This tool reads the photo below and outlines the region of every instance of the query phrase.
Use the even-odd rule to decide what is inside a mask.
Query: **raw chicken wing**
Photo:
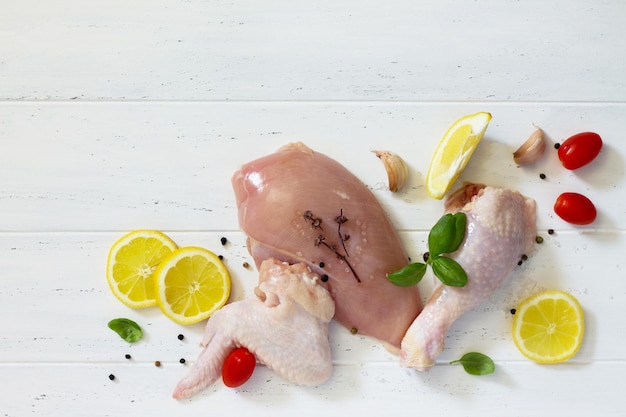
[[[302,385],[316,385],[325,382],[332,373],[331,353],[328,337],[328,323],[334,315],[334,303],[327,290],[318,284],[319,275],[315,274],[304,264],[289,265],[269,258],[260,265],[260,284],[255,290],[260,299],[250,299],[231,303],[214,313],[208,321],[201,344],[204,348],[197,360],[176,387],[173,396],[178,399],[192,396],[213,383],[220,377],[223,364],[228,354],[237,347],[246,347],[262,363],[290,382]]]

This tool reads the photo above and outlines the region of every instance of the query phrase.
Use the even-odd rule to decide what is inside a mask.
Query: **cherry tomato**
[[[256,361],[255,356],[244,347],[234,349],[227,357],[222,368],[222,379],[225,385],[232,388],[243,385],[251,376],[256,366]]]
[[[597,157],[602,147],[602,140],[600,136],[593,132],[583,132],[572,136],[564,141],[558,148],[558,157],[562,164],[566,169],[573,170],[577,169],[588,164]]]
[[[586,225],[591,223],[596,219],[597,213],[595,206],[588,198],[581,194],[571,192],[567,192],[562,194],[558,197],[554,206],[554,210],[557,215],[567,222],[579,225]]]

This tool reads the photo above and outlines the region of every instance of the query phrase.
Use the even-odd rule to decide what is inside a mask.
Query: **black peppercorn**
[[[430,256],[429,252],[426,252],[423,254],[423,258],[424,262],[427,262],[429,258],[429,254]]]
[[[325,263],[323,262],[319,262],[319,266],[320,268],[324,268],[325,267]]]
[[[517,265],[520,266],[524,263],[523,262],[521,259],[520,261],[518,261]]]
[[[223,260],[224,259],[223,255],[218,255],[219,260]]]
[[[327,282],[329,278],[329,276],[325,274],[324,273],[321,277],[321,281],[323,282]]]
[[[179,334],[177,337],[179,341],[180,340],[182,341],[184,339],[184,335],[183,334]]]
[[[222,245],[226,245],[226,244],[228,241],[226,237],[222,237],[220,240]]]
[[[178,361],[182,364],[185,364],[186,360],[183,358],[182,358]]]
[[[112,381],[116,378],[115,377],[114,374],[111,374],[107,377]]]
[[[131,355],[130,354],[126,354],[125,357],[126,359],[130,360],[131,359]]]
[[[539,176],[542,180],[545,179],[546,179],[546,175],[543,173],[542,172]]]
[[[510,311],[511,314],[514,315],[516,314],[516,309],[514,308],[513,307]]]
[[[554,146],[555,149],[559,149],[560,147],[560,143],[555,143]]]
[[[547,233],[548,231],[548,235],[549,233],[550,235],[554,234],[554,229],[548,229]]]

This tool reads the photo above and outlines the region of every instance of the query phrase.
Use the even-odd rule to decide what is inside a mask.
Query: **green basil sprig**
[[[117,333],[123,339],[127,342],[132,343],[136,342],[142,338],[143,334],[141,329],[137,323],[129,319],[125,318],[119,318],[111,320],[108,324],[108,327]]]
[[[461,364],[467,373],[473,375],[485,375],[493,373],[495,370],[495,365],[492,359],[486,355],[478,352],[470,352],[463,355],[460,359],[449,362],[451,365],[457,363]]]
[[[465,237],[467,220],[465,212],[458,212],[454,214],[448,213],[441,217],[428,234],[429,258],[423,263],[412,263],[403,268],[388,275],[389,281],[399,286],[411,286],[417,284],[424,276],[428,265],[431,265],[434,274],[444,285],[459,287],[465,286],[467,282],[467,275],[459,263],[443,255],[456,251]]]

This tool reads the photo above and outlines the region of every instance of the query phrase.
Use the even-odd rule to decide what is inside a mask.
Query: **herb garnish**
[[[347,258],[350,256],[344,243],[350,239],[350,234],[342,233],[342,225],[348,221],[348,219],[343,213],[343,209],[340,209],[340,214],[333,219],[338,224],[337,231],[339,240],[343,249],[343,253],[338,249],[338,245],[329,241],[325,235],[319,234],[315,237],[314,242],[315,247],[325,247],[334,253],[339,260],[345,263],[352,273],[357,282],[362,283],[356,271]],[[323,220],[315,216],[310,210],[306,210],[303,214],[304,222],[310,222],[313,230],[317,230],[324,231],[322,224]],[[324,268],[323,267],[320,263],[320,268]]]
[[[403,268],[388,275],[389,281],[399,286],[411,286],[416,284],[424,277],[428,264],[432,267],[434,275],[445,285],[459,287],[465,286],[467,282],[467,275],[459,263],[444,255],[456,251],[465,237],[467,220],[464,212],[458,212],[454,214],[448,213],[441,217],[431,230],[428,237],[429,256],[425,258],[425,263],[412,263]]]
[[[487,375],[493,373],[495,370],[495,364],[491,358],[481,353],[477,352],[469,352],[464,355],[459,359],[450,362],[450,365],[460,363],[468,374],[475,375]]]
[[[125,318],[118,318],[112,320],[108,323],[108,327],[117,333],[123,339],[127,342],[133,343],[141,339],[143,334],[141,329],[137,323],[129,319]]]

